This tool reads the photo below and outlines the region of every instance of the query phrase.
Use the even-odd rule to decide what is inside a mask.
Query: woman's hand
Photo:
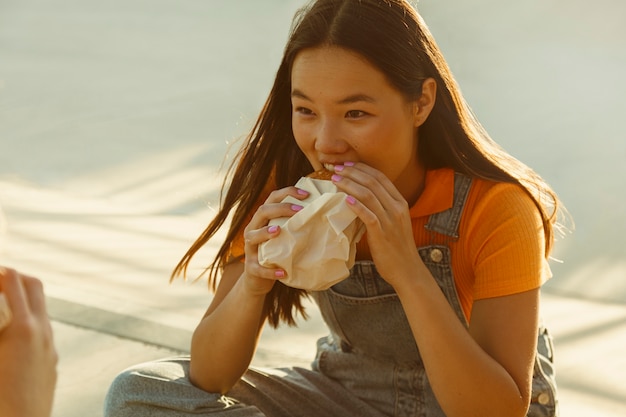
[[[389,179],[381,172],[362,163],[350,164],[335,166],[335,174],[333,181],[339,190],[348,194],[346,201],[355,213],[363,222],[366,228],[368,243],[374,263],[382,277],[394,287],[400,283],[401,278],[411,276],[412,272],[416,270],[415,264],[420,262],[413,235],[408,203]]]
[[[333,180],[339,189],[348,194],[347,203],[365,224],[372,257],[381,276],[395,288],[411,328],[433,390],[444,412],[450,416],[479,415],[525,415],[531,391],[531,378],[536,339],[539,290],[536,289],[512,295],[475,300],[468,330],[458,318],[434,278],[419,257],[413,236],[408,204],[391,182],[380,172],[361,163],[335,166],[336,176]],[[543,242],[539,242],[537,250],[543,251]],[[493,401],[483,401],[488,395]]]
[[[52,328],[46,312],[44,292],[41,282],[34,278],[22,275],[13,270],[0,268],[0,289],[5,295],[12,314],[12,321],[0,333],[0,412],[2,416],[20,416],[47,417],[51,410],[57,375],[56,368],[58,358],[53,342]]]
[[[265,297],[277,281],[285,276],[284,270],[262,267],[258,261],[258,245],[279,235],[280,227],[269,226],[270,220],[282,217],[290,217],[302,208],[300,205],[280,202],[288,196],[301,200],[307,197],[308,193],[293,187],[287,187],[273,192],[257,210],[244,230],[244,239],[245,263],[233,262],[225,266],[217,290],[207,311],[194,332],[191,348],[190,378],[193,384],[208,392],[217,393],[227,393],[241,377],[251,362],[265,320],[264,311]]]
[[[245,267],[244,276],[247,290],[254,295],[267,294],[272,288],[276,281],[286,277],[285,270],[265,267],[259,264],[258,257],[258,246],[262,243],[280,235],[280,226],[268,226],[269,222],[273,219],[284,217],[290,217],[302,209],[301,205],[281,202],[288,196],[301,200],[305,199],[310,193],[292,186],[273,191],[270,195],[254,214],[250,222],[244,230],[245,249]]]

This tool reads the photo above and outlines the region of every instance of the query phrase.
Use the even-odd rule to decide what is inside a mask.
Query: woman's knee
[[[133,366],[118,374],[112,382],[106,396],[104,406],[104,417],[123,417],[127,415],[139,416],[138,411],[142,408],[148,409],[158,405],[172,395],[172,391],[180,390],[184,386],[190,386],[188,375],[188,358],[174,358],[146,363]]]

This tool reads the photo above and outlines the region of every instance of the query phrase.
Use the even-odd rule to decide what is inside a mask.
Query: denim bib
[[[318,341],[318,351],[313,367],[331,378],[339,381],[357,395],[385,414],[397,416],[445,416],[435,398],[425,373],[425,369],[407,319],[399,299],[392,287],[379,275],[372,261],[358,261],[352,269],[350,277],[327,290],[312,294],[330,331],[330,335]],[[451,256],[448,246],[431,245],[418,248],[419,254],[437,282],[460,320],[467,325],[458,297],[451,268]],[[457,174],[455,178],[454,203],[451,209],[430,216],[426,229],[458,239],[458,227],[471,183],[471,178]]]
[[[400,417],[406,416],[445,417],[431,389],[420,354],[399,298],[393,288],[379,275],[372,261],[358,261],[352,269],[349,277],[325,291],[311,293],[320,310],[331,334],[317,341],[317,354],[312,368],[341,383],[356,395],[384,414]],[[454,281],[449,247],[443,245],[431,245],[418,248],[419,255],[435,279],[449,303],[463,324],[468,325],[461,306]],[[449,210],[431,215],[426,225],[427,230],[457,239],[460,221],[471,184],[471,178],[459,173],[455,175],[453,205]],[[537,415],[554,416],[554,393],[552,393],[552,407]],[[533,390],[533,402],[538,396]]]

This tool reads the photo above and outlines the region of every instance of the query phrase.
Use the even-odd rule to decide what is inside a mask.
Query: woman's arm
[[[239,379],[247,369],[253,357],[261,331],[266,319],[263,313],[266,296],[278,280],[286,276],[282,270],[262,267],[258,262],[258,245],[280,234],[280,227],[268,227],[269,220],[281,217],[290,217],[299,210],[301,206],[280,202],[288,196],[303,200],[308,194],[291,186],[273,192],[255,213],[244,231],[245,245],[245,263],[235,261],[226,265],[215,295],[208,309],[193,334],[191,348],[190,379],[198,387],[209,392],[226,393]]]
[[[244,285],[245,280],[240,278],[244,272],[244,263],[235,262],[225,267],[218,289],[212,302],[193,334],[191,348],[190,378],[195,385],[209,392],[225,393],[235,384],[250,364],[265,320],[262,316],[265,294],[251,294]]]
[[[433,390],[447,416],[525,416],[530,399],[532,367],[536,345],[537,323],[538,289],[510,296],[481,300],[474,303],[469,332],[458,319],[427,268],[422,264],[416,279],[404,281],[409,284],[396,288],[411,326]]]
[[[351,196],[347,201],[366,226],[368,243],[375,264],[380,274],[396,291],[401,301],[425,366],[434,394],[448,417],[491,416],[523,417],[526,413],[530,396],[531,369],[537,336],[537,310],[539,289],[514,295],[481,300],[474,303],[469,331],[459,320],[433,277],[416,250],[407,201],[381,172],[362,164],[340,169],[342,177],[335,179],[337,186]],[[538,242],[538,251],[543,251],[542,242]]]

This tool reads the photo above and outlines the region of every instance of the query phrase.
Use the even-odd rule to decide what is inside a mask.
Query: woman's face
[[[292,69],[292,130],[297,143],[316,171],[324,166],[341,164],[347,161],[364,163],[384,173],[408,201],[412,198],[421,186],[423,171],[417,152],[418,103],[409,101],[388,82],[384,74],[359,54],[337,47],[320,47],[301,51],[295,58]]]

